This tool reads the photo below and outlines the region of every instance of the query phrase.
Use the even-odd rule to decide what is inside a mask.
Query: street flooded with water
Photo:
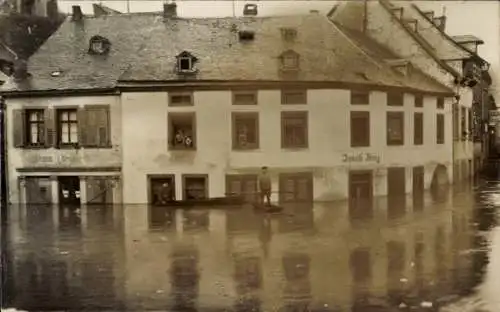
[[[6,306],[31,311],[107,310],[112,311],[342,311],[358,312],[385,311],[500,311],[500,228],[497,224],[500,202],[500,183],[482,181],[476,186],[463,187],[461,191],[454,190],[439,200],[428,197],[420,204],[412,203],[411,198],[399,203],[398,213],[391,212],[385,199],[377,199],[373,211],[365,214],[350,214],[347,203],[289,205],[282,214],[263,214],[248,207],[220,209],[172,210],[165,207],[130,206],[91,206],[75,208],[52,206],[11,207],[7,231],[3,231],[7,251],[8,279],[4,288]]]

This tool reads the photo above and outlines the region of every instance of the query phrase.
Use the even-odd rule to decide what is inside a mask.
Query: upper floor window
[[[443,97],[439,97],[438,99],[437,97],[437,103],[436,105],[437,109],[444,109],[444,99]]]
[[[257,92],[255,91],[234,91],[233,94],[233,105],[257,105],[258,99]]]
[[[437,114],[436,125],[436,140],[437,144],[444,144],[445,142],[445,125],[444,114]]]
[[[287,111],[281,113],[282,135],[282,148],[308,148],[308,116],[307,112],[303,111]]]
[[[419,108],[423,107],[423,96],[421,95],[415,95],[414,100],[414,106]]]
[[[45,132],[44,113],[44,109],[28,109],[25,113],[26,118],[25,141],[28,146],[40,146],[44,145],[45,141]]]
[[[404,104],[404,94],[399,92],[391,92],[387,94],[387,105],[390,106],[403,106]]]
[[[404,112],[387,112],[387,145],[391,146],[392,145],[404,145]]]
[[[424,134],[423,113],[419,112],[418,113],[414,113],[414,145],[422,145],[423,143]]]
[[[177,64],[177,71],[180,73],[191,73],[196,71],[196,69],[195,64],[196,64],[198,60],[195,56],[190,53],[186,51],[184,51],[180,53],[180,54],[176,56]]]
[[[352,111],[350,116],[351,120],[350,125],[351,143],[351,147],[366,147],[370,146],[370,117],[369,112],[356,111]]]
[[[58,143],[60,146],[69,145],[74,145],[78,144],[78,126],[77,109],[57,109],[57,129]]]
[[[196,122],[194,113],[180,113],[177,112],[173,113],[168,113],[168,131],[169,149],[196,149]]]
[[[193,101],[193,97],[191,93],[170,93],[169,96],[169,106],[190,106],[194,105]]]
[[[352,90],[351,89],[350,100],[351,104],[354,105],[365,105],[369,104],[369,100],[370,94],[368,91]]]
[[[232,127],[233,149],[257,149],[259,146],[259,133],[258,112],[233,112],[232,117]]]
[[[285,90],[287,89],[281,91],[281,104],[307,104],[307,92],[306,90],[294,89]]]
[[[299,67],[299,54],[292,50],[287,50],[280,55],[281,67],[282,70],[297,70]]]

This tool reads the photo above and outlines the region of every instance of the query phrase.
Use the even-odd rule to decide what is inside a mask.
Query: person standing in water
[[[270,177],[268,173],[268,167],[264,166],[259,177],[259,184],[260,194],[261,204],[264,205],[264,200],[266,197],[267,201],[267,206],[271,206],[270,200],[271,192],[271,181]]]

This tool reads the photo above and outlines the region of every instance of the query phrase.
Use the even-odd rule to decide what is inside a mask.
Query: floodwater
[[[8,278],[4,282],[4,306],[31,311],[77,310],[138,311],[329,311],[342,312],[407,311],[482,311],[500,312],[500,228],[497,224],[500,202],[500,183],[481,181],[478,186],[468,186],[452,191],[437,202],[427,195],[422,205],[414,204],[411,198],[399,203],[398,213],[388,210],[386,199],[378,199],[372,212],[350,214],[347,203],[303,205],[288,205],[282,214],[267,215],[248,208],[197,210],[192,211],[142,206],[120,206],[67,208],[63,207],[10,207],[9,224],[2,233],[7,252]]]

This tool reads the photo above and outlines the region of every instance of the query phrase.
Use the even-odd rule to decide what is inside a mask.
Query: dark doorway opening
[[[373,177],[371,171],[353,171],[349,173],[349,213],[351,220],[362,219],[369,219],[373,217]]]
[[[67,206],[76,205],[80,205],[80,180],[78,176],[58,176],[59,192],[59,204]]]
[[[164,175],[160,176],[153,176],[149,177],[149,202],[153,205],[168,205],[169,202],[175,201],[175,179],[174,175]]]
[[[388,168],[388,208],[388,218],[398,218],[403,216],[406,212],[406,186],[405,167],[394,167],[392,168]]]
[[[423,209],[424,201],[424,178],[425,176],[424,171],[424,167],[423,166],[413,167],[412,181],[413,187],[412,194],[413,192],[413,207],[414,211],[420,211]]]

